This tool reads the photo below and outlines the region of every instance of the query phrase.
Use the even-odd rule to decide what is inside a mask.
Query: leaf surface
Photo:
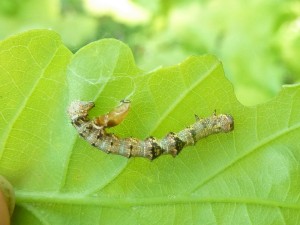
[[[300,132],[300,85],[285,86],[278,96],[268,103],[249,108],[242,105],[237,101],[232,87],[224,75],[221,63],[213,56],[193,56],[177,65],[148,72],[141,71],[135,64],[133,56],[129,48],[118,40],[106,39],[89,44],[73,55],[62,43],[57,35],[49,30],[27,32],[0,42],[1,105],[0,114],[0,171],[16,188],[17,206],[13,216],[13,224],[180,224],[299,224],[300,156],[300,146],[298,139]],[[91,116],[103,114],[115,107],[123,99],[130,99],[132,103],[131,111],[123,123],[110,130],[121,137],[133,136],[143,139],[151,135],[161,138],[170,131],[177,132],[194,122],[194,114],[204,117],[209,116],[214,112],[231,114],[235,121],[235,130],[230,133],[214,135],[199,141],[195,146],[186,148],[175,158],[163,156],[151,162],[142,158],[126,158],[114,155],[108,155],[92,147],[77,134],[67,118],[66,110],[70,102],[77,99],[95,101],[96,107],[91,111]]]

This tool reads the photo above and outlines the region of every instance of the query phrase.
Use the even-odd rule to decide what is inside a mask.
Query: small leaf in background
[[[299,199],[300,181],[299,177],[300,147],[298,140],[300,132],[300,85],[285,86],[278,96],[269,102],[255,107],[246,107],[237,102],[232,86],[225,77],[220,62],[213,56],[193,56],[177,65],[145,73],[136,66],[130,48],[115,39],[106,39],[92,43],[82,48],[74,55],[64,46],[56,33],[44,30],[27,32],[10,38],[0,43],[0,81],[1,85],[0,104],[0,171],[15,187],[17,204],[13,217],[13,224],[189,224],[299,224]],[[106,154],[91,146],[78,136],[67,118],[66,110],[70,102],[77,99],[96,101],[96,108],[91,111],[92,116],[108,112],[124,98],[132,100],[131,110],[124,122],[109,131],[123,137],[133,136],[142,139],[152,135],[160,138],[170,131],[177,132],[194,122],[194,115],[209,116],[214,112],[231,114],[235,121],[235,129],[232,133],[214,135],[200,141],[194,146],[186,148],[175,158],[163,156],[153,161],[141,158],[128,159],[120,156]]]

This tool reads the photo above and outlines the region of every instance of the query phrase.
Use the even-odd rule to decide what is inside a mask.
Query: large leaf
[[[300,145],[298,141],[300,133],[300,85],[286,86],[278,96],[268,103],[250,108],[244,107],[236,99],[231,85],[224,76],[220,62],[212,56],[191,57],[180,64],[146,73],[136,67],[131,51],[121,42],[109,39],[91,43],[80,50],[71,59],[71,54],[55,33],[48,31],[32,31],[11,38],[0,43],[1,104],[0,115],[0,172],[15,186],[17,202],[12,224],[220,224],[299,224],[300,156]],[[96,108],[92,111],[91,116],[104,113],[116,106],[124,98],[132,100],[131,110],[125,121],[110,131],[123,137],[134,136],[143,139],[150,135],[161,137],[170,131],[177,131],[194,122],[194,114],[209,116],[216,110],[221,113],[230,113],[235,118],[235,129],[232,133],[214,135],[200,141],[195,146],[186,148],[175,158],[163,156],[153,161],[141,158],[129,159],[114,155],[108,155],[92,147],[77,134],[69,122],[66,113],[67,104],[76,99],[96,101]]]

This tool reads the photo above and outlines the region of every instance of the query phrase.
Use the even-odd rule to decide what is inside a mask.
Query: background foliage
[[[298,62],[300,49],[300,24],[299,26],[300,5],[298,0],[268,0],[264,1],[252,0],[245,2],[231,0],[227,1],[217,0],[208,1],[204,0],[172,1],[156,0],[152,1],[138,0],[133,1],[125,0],[46,0],[42,1],[36,0],[19,1],[15,0],[1,0],[0,7],[0,37],[4,38],[11,34],[32,28],[50,28],[60,33],[65,44],[74,52],[87,43],[102,38],[113,37],[128,43],[134,53],[141,68],[149,70],[162,66],[171,65],[180,62],[189,56],[209,53],[215,55],[223,62],[226,75],[234,85],[238,99],[246,105],[254,105],[268,100],[279,92],[282,84],[291,84],[299,81],[300,68]]]

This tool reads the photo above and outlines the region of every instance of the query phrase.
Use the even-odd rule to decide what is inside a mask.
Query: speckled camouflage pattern
[[[215,112],[211,117],[203,118],[196,117],[196,122],[176,134],[176,133],[171,132],[161,139],[158,139],[154,137],[149,137],[144,140],[130,137],[131,138],[121,138],[113,134],[105,132],[107,128],[117,125],[123,121],[128,113],[130,106],[130,101],[121,101],[121,104],[110,112],[90,120],[88,117],[88,111],[95,106],[93,102],[79,101],[73,101],[68,109],[68,114],[71,120],[71,122],[81,136],[92,145],[107,153],[121,155],[129,158],[132,157],[144,157],[152,160],[163,154],[170,154],[175,157],[184,147],[195,144],[199,140],[212,134],[232,131],[234,127],[233,117],[229,115],[223,114],[216,115]]]

